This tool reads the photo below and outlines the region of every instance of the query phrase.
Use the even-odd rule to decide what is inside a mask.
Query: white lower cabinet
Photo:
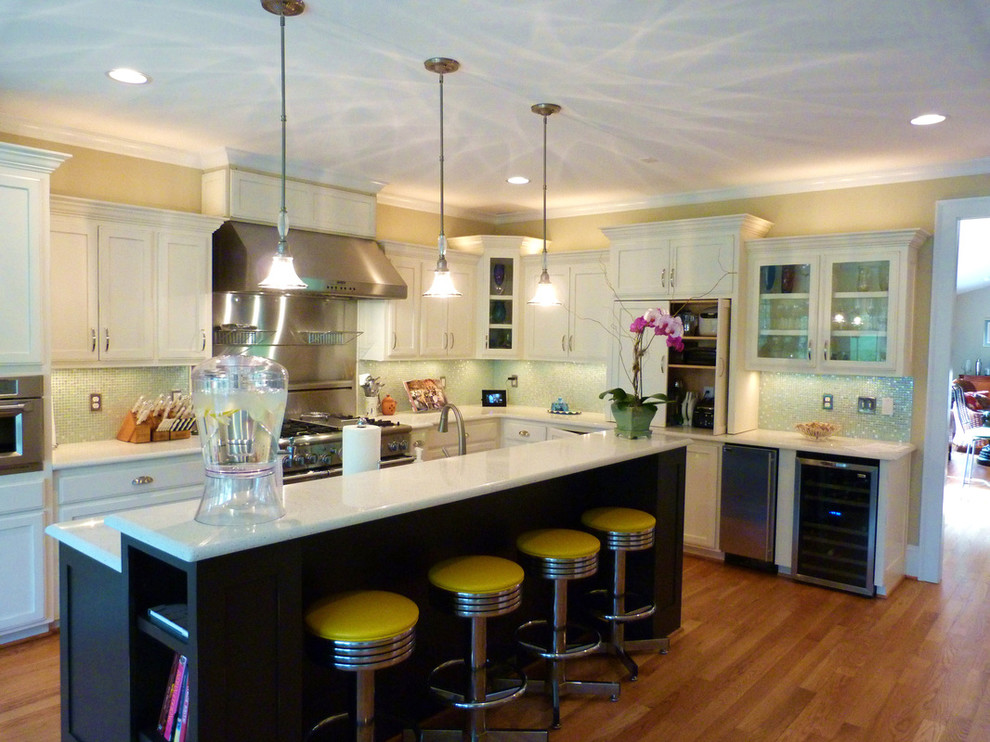
[[[423,441],[424,449],[424,460],[430,460],[458,455],[458,437],[456,421],[453,415],[449,415],[447,432],[441,433],[432,427],[423,432],[414,434],[414,439]],[[466,440],[466,453],[474,453],[498,448],[499,440],[499,424],[496,419],[467,421],[464,425]]]
[[[684,545],[705,550],[716,550],[718,543],[720,480],[722,446],[718,443],[703,441],[693,441],[687,446],[686,453],[684,539]]]
[[[502,419],[501,424],[501,445],[504,447],[544,441],[548,439],[548,426],[523,420],[509,419]]]
[[[45,559],[44,536],[45,518],[44,477],[41,473],[0,476],[0,564],[4,565],[0,571],[0,641],[13,640],[43,630],[47,622],[45,592]]]
[[[182,455],[130,462],[92,465],[55,470],[54,478],[56,497],[58,505],[57,520],[61,521],[100,516],[135,508],[194,498],[201,496],[205,477],[201,453],[191,453]]]

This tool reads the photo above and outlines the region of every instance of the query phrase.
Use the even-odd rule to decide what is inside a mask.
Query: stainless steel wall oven
[[[43,377],[39,376],[0,377],[0,475],[36,471],[43,469],[44,453]]]

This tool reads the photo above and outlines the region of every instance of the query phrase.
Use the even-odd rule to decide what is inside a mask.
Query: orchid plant
[[[629,329],[633,335],[632,382],[633,392],[629,393],[620,387],[602,392],[598,398],[609,396],[613,405],[620,409],[631,407],[652,408],[655,413],[658,404],[665,404],[671,401],[665,394],[652,394],[644,396],[642,387],[643,379],[643,359],[656,336],[664,336],[668,347],[683,351],[683,324],[681,318],[659,308],[648,309],[641,317],[634,319]]]

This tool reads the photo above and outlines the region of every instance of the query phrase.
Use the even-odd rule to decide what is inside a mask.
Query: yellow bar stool
[[[669,641],[666,637],[631,641],[625,640],[624,629],[626,623],[646,619],[654,614],[656,606],[652,598],[626,592],[626,552],[645,550],[654,547],[656,520],[653,515],[641,510],[622,507],[601,507],[584,511],[581,523],[602,538],[606,548],[614,553],[612,586],[607,590],[596,590],[588,595],[595,616],[610,624],[610,636],[605,646],[608,652],[617,656],[630,674],[630,680],[635,681],[638,676],[638,665],[629,655],[629,651],[651,651],[666,653],[669,648]]]
[[[522,561],[532,574],[552,581],[554,590],[552,619],[548,620],[534,620],[521,625],[517,631],[517,640],[522,647],[544,659],[547,666],[547,681],[529,680],[529,689],[535,692],[542,691],[550,695],[553,712],[552,728],[560,728],[560,697],[566,693],[608,695],[613,702],[618,700],[621,686],[616,682],[567,680],[564,662],[595,652],[601,645],[600,635],[591,629],[567,622],[569,581],[591,576],[597,572],[600,547],[598,539],[586,532],[568,529],[542,529],[523,533],[516,541]]]
[[[422,729],[420,739],[424,742],[501,741],[526,742],[547,741],[547,730],[511,729],[492,730],[487,728],[486,710],[508,703],[525,692],[527,681],[521,670],[494,667],[487,656],[487,620],[516,610],[521,603],[524,572],[514,561],[493,556],[472,555],[453,558],[434,565],[429,572],[429,579],[440,603],[456,615],[470,620],[470,637],[466,658],[448,661],[435,668],[430,674],[429,687],[432,694],[445,704],[468,712],[464,729]]]
[[[352,714],[340,713],[322,720],[307,733],[306,740],[315,739],[322,730],[339,722],[352,722],[355,742],[373,742],[375,734],[374,672],[404,661],[412,654],[419,611],[415,602],[399,594],[376,590],[341,592],[318,600],[306,611],[304,619],[307,631],[307,649],[316,662],[356,674],[355,706]]]

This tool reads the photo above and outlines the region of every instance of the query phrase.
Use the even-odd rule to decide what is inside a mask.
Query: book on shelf
[[[173,671],[167,686],[161,714],[159,719],[158,732],[167,740],[171,740],[177,714],[183,689],[187,684],[186,669],[188,660],[185,655],[177,653],[173,665]]]
[[[183,708],[187,708],[188,702],[188,673],[183,678],[178,697],[174,719],[173,727],[170,731],[167,727],[165,732],[171,732],[165,737],[170,742],[178,742],[182,737],[184,724],[183,715]]]
[[[189,680],[187,674],[185,678],[181,704],[176,725],[176,731],[174,737],[174,742],[184,742],[187,734],[189,707]]]
[[[175,603],[153,606],[146,611],[149,621],[181,639],[188,640],[189,632],[187,627],[188,615],[188,608],[186,603]]]

